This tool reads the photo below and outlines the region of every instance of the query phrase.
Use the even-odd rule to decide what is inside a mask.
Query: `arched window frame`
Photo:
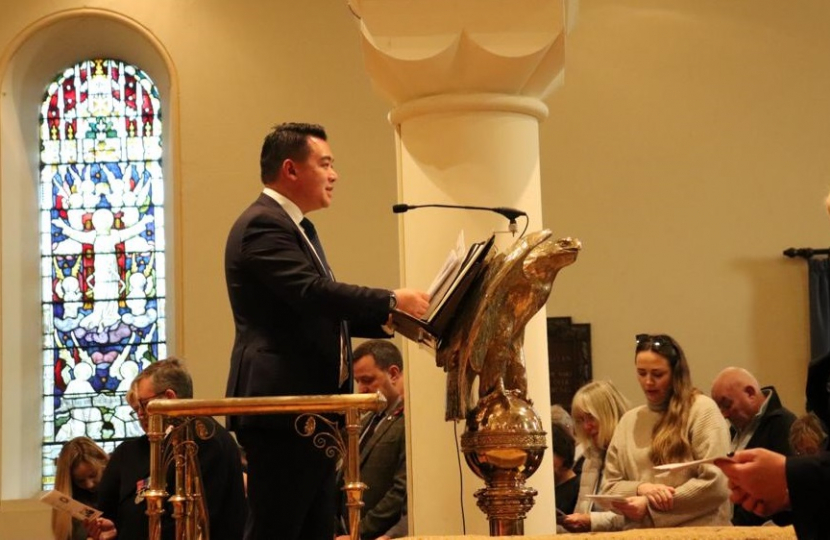
[[[165,134],[163,163],[167,217],[165,225],[168,324],[167,329],[168,350],[176,350],[176,341],[181,325],[176,292],[181,281],[178,259],[178,152],[177,148],[178,88],[175,66],[163,45],[149,30],[128,17],[111,11],[93,8],[82,8],[58,12],[36,21],[16,36],[0,57],[0,235],[0,397],[0,459],[0,497],[5,501],[32,497],[40,491],[42,428],[42,372],[40,352],[43,339],[41,324],[38,219],[39,150],[37,115],[44,90],[60,70],[83,59],[104,56],[118,58],[143,68],[157,84],[162,101],[163,130]]]

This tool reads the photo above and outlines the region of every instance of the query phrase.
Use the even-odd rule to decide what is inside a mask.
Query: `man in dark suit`
[[[714,380],[711,391],[711,397],[717,404],[723,416],[731,423],[731,451],[755,448],[764,448],[786,455],[792,455],[789,439],[790,429],[796,418],[794,414],[783,406],[774,387],[770,386],[761,388],[757,379],[746,369],[735,367],[728,367],[721,371]],[[751,526],[762,525],[768,519],[745,510],[739,505],[735,505],[732,519],[732,523],[737,526]],[[777,525],[787,525],[791,523],[791,516],[789,512],[783,512],[770,517]]]
[[[150,460],[150,443],[146,434],[140,437],[124,441],[112,453],[98,487],[98,507],[104,516],[87,524],[89,536],[97,540],[147,540],[149,533],[144,491],[149,488]],[[197,446],[202,492],[206,504],[211,538],[227,540],[242,540],[245,526],[246,508],[241,457],[236,441],[220,424],[210,417],[200,417],[192,420],[193,431],[204,433],[205,437],[197,436],[193,439]],[[146,409],[148,403],[156,398],[183,399],[193,398],[193,382],[182,361],[176,358],[169,358],[152,363],[133,380],[127,398],[145,432],[149,429],[149,419]],[[172,507],[167,503],[161,521],[162,540],[172,540],[175,536],[175,522],[172,518]],[[167,471],[167,493],[175,494],[176,480],[176,468],[171,465]],[[171,422],[169,428],[177,423]]]
[[[304,214],[330,206],[337,176],[333,166],[334,159],[323,127],[309,124],[281,124],[265,137],[260,160],[263,193],[235,222],[227,240],[225,257],[226,281],[236,329],[226,396],[233,397],[334,394],[351,390],[349,332],[366,337],[388,337],[383,328],[393,307],[421,318],[428,307],[427,294],[409,289],[386,290],[335,282],[317,234]],[[334,462],[295,431],[293,415],[230,417],[228,423],[245,449],[248,463],[248,492],[250,511],[245,540],[331,540],[336,503]]]
[[[387,400],[386,410],[376,414],[368,414],[362,421],[360,444],[360,480],[369,487],[363,494],[364,505],[359,526],[359,537],[368,540],[397,538],[406,535],[406,516],[407,484],[402,355],[396,346],[388,341],[370,340],[360,345],[354,352],[354,375],[359,393],[370,393],[381,392]],[[347,535],[348,513],[343,503],[340,508],[341,534]],[[349,536],[340,536],[337,540],[348,540]],[[389,532],[397,524],[394,533]]]

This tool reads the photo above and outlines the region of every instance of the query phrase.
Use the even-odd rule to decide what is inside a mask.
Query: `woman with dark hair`
[[[552,427],[553,455],[555,494],[555,504],[558,511],[564,515],[571,514],[574,509],[579,491],[580,476],[573,471],[575,450],[575,441],[573,437],[563,426],[553,423]]]
[[[626,517],[625,528],[730,525],[731,509],[726,478],[714,464],[706,463],[660,471],[656,466],[722,457],[730,451],[730,440],[728,427],[714,401],[693,387],[687,361],[678,343],[668,335],[637,335],[635,363],[638,381],[645,395],[647,404],[633,409],[622,417],[609,446],[606,458],[604,494],[625,497],[622,501],[613,502],[613,507]]]

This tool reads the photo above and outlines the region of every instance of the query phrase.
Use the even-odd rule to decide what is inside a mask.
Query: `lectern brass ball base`
[[[486,487],[475,492],[479,507],[488,517],[491,536],[524,535],[524,518],[533,505],[536,490],[525,486],[525,482],[537,469],[542,460],[546,444],[541,420],[529,401],[516,390],[506,390],[500,383],[495,390],[481,400],[468,416],[465,432],[461,440],[466,461],[475,474],[485,481]]]

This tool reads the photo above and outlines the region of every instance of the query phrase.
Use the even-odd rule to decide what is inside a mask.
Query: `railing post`
[[[149,533],[148,540],[161,540],[161,517],[164,512],[163,503],[168,494],[165,490],[165,471],[162,445],[164,437],[163,418],[162,414],[149,414],[149,432],[147,433],[150,445],[150,486],[143,494],[147,504],[147,512],[149,523]]]
[[[347,449],[345,459],[344,489],[346,496],[346,504],[348,511],[350,540],[360,540],[359,533],[360,512],[363,506],[362,495],[367,486],[359,480],[359,437],[360,433],[359,410],[354,407],[349,407],[346,412]]]

